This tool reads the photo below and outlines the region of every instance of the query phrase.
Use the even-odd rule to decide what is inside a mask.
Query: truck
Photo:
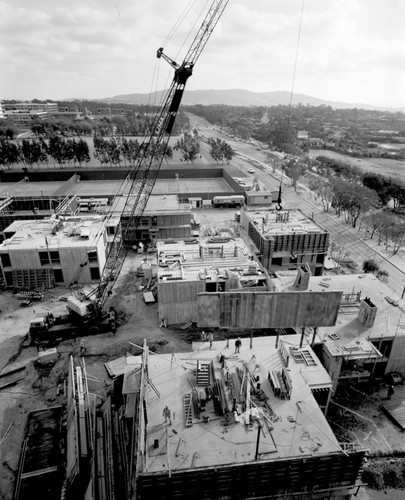
[[[69,297],[67,301],[67,314],[55,315],[51,312],[45,311],[41,313],[37,313],[30,322],[28,334],[31,344],[47,344],[52,345],[64,340],[86,335],[94,335],[111,331],[116,333],[116,313],[114,308],[110,307],[108,311],[97,308],[93,302],[89,300],[81,301],[73,297]]]

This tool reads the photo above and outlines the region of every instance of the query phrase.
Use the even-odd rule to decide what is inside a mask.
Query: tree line
[[[377,234],[379,244],[385,244],[386,251],[392,244],[392,251],[394,255],[400,250],[405,238],[405,221],[403,216],[405,204],[405,185],[389,177],[369,172],[363,173],[357,168],[336,160],[321,156],[316,157],[317,173],[309,176],[309,187],[321,201],[325,212],[332,210],[339,216],[343,215],[346,221],[351,223],[352,227],[356,227],[360,220],[359,230],[363,223],[371,240]]]
[[[12,142],[4,139],[0,139],[0,166],[8,170],[15,164],[22,163],[26,169],[33,168],[35,164],[38,168],[42,166],[49,167],[50,163],[61,166],[77,165],[81,166],[90,161],[89,147],[86,141],[82,139],[66,139],[55,136],[46,141],[41,138],[37,140],[33,140],[25,139],[18,143]]]
[[[82,167],[91,160],[90,151],[87,140],[81,139],[71,139],[54,135],[47,141],[42,138],[30,140],[25,139],[18,143],[4,139],[0,139],[0,166],[8,170],[15,164],[22,163],[26,169],[55,166],[63,167],[76,166]],[[152,139],[150,143],[141,143],[135,138],[128,139],[121,136],[107,138],[99,136],[93,137],[94,158],[99,161],[101,166],[129,166],[134,165],[141,155],[146,162],[151,158],[161,158],[166,161],[173,157],[173,149],[181,152],[180,160],[192,164],[200,154],[200,139],[196,130],[192,133],[185,132],[183,137],[179,138],[173,148],[156,143]],[[208,142],[210,146],[210,156],[218,163],[225,161],[229,163],[233,156],[234,152],[226,142],[219,139],[209,138]]]

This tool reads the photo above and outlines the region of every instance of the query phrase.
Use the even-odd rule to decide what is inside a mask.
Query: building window
[[[1,260],[3,269],[5,267],[11,267],[11,262],[9,254],[1,254]]]
[[[100,278],[100,272],[98,267],[91,267],[90,270],[90,276],[92,280],[99,280]]]
[[[98,263],[98,258],[97,251],[95,250],[91,250],[93,251],[88,251],[88,260],[90,263],[93,262]]]
[[[51,263],[56,264],[60,264],[60,256],[59,251],[50,251],[49,254]]]
[[[110,235],[114,235],[116,231],[116,227],[114,226],[107,226],[107,234]]]
[[[325,254],[317,254],[316,258],[316,262],[322,264],[323,264],[325,259]]]
[[[64,279],[62,269],[55,269],[53,270],[54,274],[55,283],[63,283],[64,281]]]
[[[48,265],[49,263],[49,256],[48,252],[39,252],[39,257],[41,265],[41,266]]]
[[[149,224],[149,219],[145,217],[143,217],[140,222],[140,225],[143,226],[148,226]]]
[[[206,282],[206,292],[216,292],[217,290],[217,286],[216,282]]]

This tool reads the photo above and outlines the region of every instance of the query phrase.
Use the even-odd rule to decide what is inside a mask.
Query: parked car
[[[254,168],[249,168],[248,171],[250,173],[255,173],[255,172]]]

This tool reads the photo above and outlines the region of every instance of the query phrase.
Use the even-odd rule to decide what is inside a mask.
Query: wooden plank
[[[23,366],[23,367],[15,369],[6,373],[2,373],[0,376],[0,390],[9,386],[17,384],[17,383],[25,378],[26,374],[25,366]]]

